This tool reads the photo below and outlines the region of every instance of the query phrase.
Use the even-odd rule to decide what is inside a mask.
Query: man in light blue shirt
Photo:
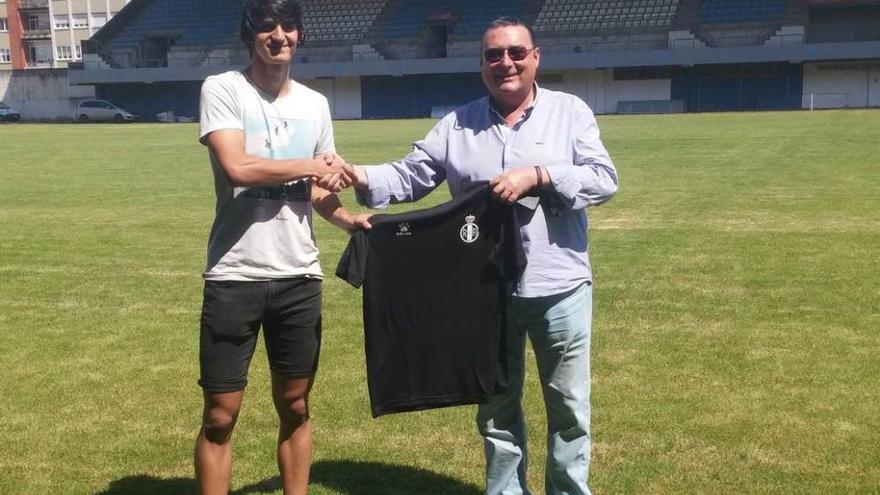
[[[588,254],[586,206],[597,206],[609,200],[618,190],[618,174],[601,140],[592,110],[576,96],[539,88],[534,81],[541,55],[530,29],[515,19],[501,18],[490,24],[483,38],[481,70],[489,95],[466,105],[446,116],[401,160],[376,166],[355,166],[351,171],[360,202],[373,208],[404,201],[416,201],[446,181],[453,197],[465,192],[474,181],[490,181],[494,197],[517,208],[527,266],[509,295],[509,337],[514,340],[510,362],[516,377],[509,392],[478,408],[477,424],[485,443],[487,494],[528,494],[525,423],[521,403],[526,334],[531,341],[535,352],[547,412],[548,446],[545,492],[549,495],[587,495],[590,442],[590,343],[592,312],[592,274]]]

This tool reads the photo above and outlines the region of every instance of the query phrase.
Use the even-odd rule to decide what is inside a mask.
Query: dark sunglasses
[[[297,29],[297,24],[291,21],[287,21],[277,22],[273,20],[266,20],[256,25],[256,32],[264,33],[274,31],[276,26],[280,25],[283,31],[287,32],[291,32]]]
[[[497,63],[503,59],[505,52],[509,55],[510,59],[514,61],[521,61],[525,59],[529,53],[536,49],[538,47],[528,48],[521,46],[513,46],[508,48],[493,48],[485,50],[483,54],[486,62],[491,63]]]

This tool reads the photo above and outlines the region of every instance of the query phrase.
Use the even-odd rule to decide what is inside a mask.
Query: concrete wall
[[[70,119],[73,109],[73,102],[80,99],[94,96],[94,89],[90,86],[72,87],[68,85],[67,71],[63,69],[41,69],[22,71],[0,71],[0,99],[20,112],[23,120],[63,120]]]
[[[70,118],[73,103],[79,99],[95,96],[93,86],[68,86],[67,70],[59,69],[22,71],[0,71],[0,99],[21,112],[25,120],[64,120]],[[814,108],[880,107],[880,61],[853,63],[805,63],[803,76],[804,108],[809,108],[812,93]],[[586,70],[542,71],[549,76],[542,87],[572,93],[587,102],[596,114],[617,113],[619,102],[635,100],[671,100],[671,81],[667,79],[635,80],[615,81],[611,69]],[[334,119],[359,119],[364,117],[362,83],[361,77],[305,78],[301,82],[325,95],[328,99]]]
[[[869,74],[869,88],[868,107],[880,107],[880,69],[875,70],[871,70]]]
[[[543,82],[542,87],[553,90],[562,91],[576,95],[586,102],[596,114],[617,113],[619,101],[648,100],[671,100],[671,83],[670,79],[632,80],[616,81],[613,77],[613,71],[609,68],[599,70],[589,70],[567,71],[561,73],[561,81],[556,77],[550,78],[551,82]]]
[[[333,119],[362,119],[362,109],[361,82],[359,77],[342,77],[340,78],[325,78],[302,80],[300,82],[324,95],[328,100]]]
[[[873,63],[841,64],[804,64],[804,71],[803,108],[810,108],[812,102],[813,108],[845,108],[880,107],[880,62]]]

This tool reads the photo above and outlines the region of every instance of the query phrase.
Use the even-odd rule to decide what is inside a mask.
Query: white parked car
[[[128,122],[138,120],[137,116],[105,100],[84,100],[78,103],[74,117],[78,122],[106,121],[119,122]]]
[[[0,101],[0,121],[20,121],[21,117],[19,112],[11,108],[4,103]]]

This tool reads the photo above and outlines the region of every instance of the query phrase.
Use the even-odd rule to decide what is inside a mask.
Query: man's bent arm
[[[311,188],[312,192],[312,201],[313,207],[317,213],[334,225],[350,233],[360,230],[367,230],[371,228],[369,221],[369,215],[365,214],[359,214],[353,215],[343,207],[337,195],[327,190],[320,187],[313,183]]]
[[[556,164],[548,164],[543,168],[548,172],[550,185],[561,205],[569,209],[579,209],[589,206],[597,206],[609,200],[616,194],[618,187],[618,173],[613,163],[600,139],[599,129],[592,111],[584,104],[575,111],[577,134],[574,144],[574,163],[562,165]]]
[[[356,167],[356,172],[361,179],[352,182],[357,190],[357,199],[359,204],[372,208],[386,208],[389,204],[410,201],[417,201],[432,191],[446,179],[445,169],[438,164],[446,162],[447,119],[443,119],[432,129],[424,139],[414,143],[412,151],[401,160],[380,165]]]
[[[251,186],[274,185],[304,178],[320,178],[329,173],[342,173],[343,169],[340,164],[328,165],[322,158],[316,158],[285,160],[278,160],[268,159],[248,154],[245,150],[245,137],[243,131],[236,129],[223,129],[212,132],[206,136],[206,141],[209,148],[216,157],[219,164],[232,186]]]

